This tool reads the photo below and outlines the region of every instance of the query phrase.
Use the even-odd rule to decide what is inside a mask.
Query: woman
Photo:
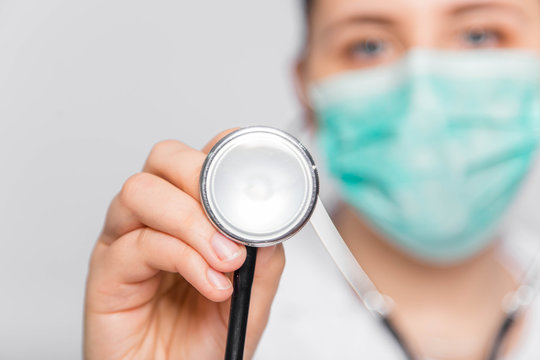
[[[540,52],[540,3],[536,0],[384,0],[306,0],[308,31],[305,50],[297,68],[299,91],[328,167],[345,199],[333,218],[347,245],[380,291],[394,301],[391,318],[406,348],[417,358],[458,359],[485,359],[504,318],[501,305],[505,296],[518,288],[522,269],[500,258],[501,239],[495,231],[530,166],[537,139],[539,80],[534,53]],[[227,328],[228,300],[233,290],[226,274],[239,268],[245,259],[245,249],[220,235],[208,221],[199,203],[198,175],[207,151],[224,134],[220,134],[200,152],[176,141],[160,142],[151,152],[141,173],[131,177],[111,204],[104,229],[92,255],[87,288],[85,318],[85,355],[87,359],[218,359],[223,357]],[[293,297],[281,291],[269,327],[255,358],[345,358],[398,359],[404,355],[391,337],[358,307],[358,300],[334,277],[332,265],[318,258],[316,250],[301,269],[284,276],[284,291],[292,289],[286,279],[294,279],[300,296]],[[260,250],[256,271],[246,347],[246,358],[252,358],[265,329],[285,261],[282,246]],[[534,331],[533,310],[518,319],[506,336],[501,354],[517,359],[531,358],[521,351]]]

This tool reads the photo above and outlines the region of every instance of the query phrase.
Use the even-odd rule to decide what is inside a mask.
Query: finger
[[[202,152],[194,149],[178,141],[170,140],[160,142],[154,146],[144,166],[143,171],[159,176],[173,184],[187,193],[196,200],[200,200],[199,187],[199,182],[200,172],[208,151],[222,138],[235,130],[231,129],[223,132],[215,137],[207,144]]]
[[[99,241],[105,244],[109,245],[123,235],[145,226],[135,215],[135,214],[122,203],[121,199],[124,195],[117,194],[113,199],[108,209],[104,227],[101,235]]]
[[[113,203],[104,232],[105,241],[118,238],[127,232],[145,226],[161,231],[184,241],[199,253],[211,266],[220,271],[227,272],[233,271],[240,267],[245,258],[245,247],[237,244],[218,233],[209,221],[199,203],[188,195],[163,179],[147,173],[141,173],[129,179],[118,196]]]
[[[157,288],[149,291],[142,290],[140,286],[156,286],[150,281],[147,285],[145,281],[154,278],[160,271],[164,271],[179,274],[205,297],[213,301],[222,301],[228,298],[232,292],[232,286],[229,279],[222,273],[217,271],[210,266],[199,253],[185,243],[167,234],[148,228],[142,228],[125,235],[109,247],[102,244],[97,246],[91,263],[92,271],[89,280],[89,286],[98,286],[102,291],[93,292],[98,296],[106,294],[107,301],[93,301],[104,308],[95,310],[118,311],[137,307],[150,300],[153,296]]]
[[[180,142],[172,140],[168,140],[159,143],[155,145],[150,153],[143,169],[144,172],[150,173],[165,179],[197,200],[200,200],[199,189],[199,183],[200,171],[207,155],[202,152],[194,149]]]
[[[208,154],[210,151],[217,143],[219,141],[224,137],[233,132],[239,129],[238,126],[237,128],[233,128],[223,131],[217,135],[208,143],[204,146],[202,152],[206,154]]]

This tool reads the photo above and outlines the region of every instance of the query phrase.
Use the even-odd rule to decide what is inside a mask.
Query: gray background
[[[80,357],[83,296],[88,257],[101,228],[108,204],[128,176],[140,170],[152,145],[159,140],[174,138],[199,148],[218,132],[227,128],[251,124],[284,125],[299,113],[290,78],[291,68],[301,33],[296,2],[289,0],[255,1],[189,0],[0,0],[0,183],[0,359],[75,359]]]
[[[173,0],[0,0],[0,184],[0,359],[75,359],[80,357],[83,296],[88,257],[101,227],[108,204],[128,176],[139,171],[148,152],[155,142],[169,138],[179,139],[199,148],[217,132],[229,127],[256,124],[286,126],[299,112],[290,79],[292,64],[301,36],[301,24],[295,0],[273,0],[269,1]],[[540,197],[535,186],[540,175],[534,174],[517,208],[520,218],[534,226]]]

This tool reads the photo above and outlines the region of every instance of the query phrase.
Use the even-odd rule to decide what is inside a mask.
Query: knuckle
[[[134,231],[132,236],[130,237],[131,243],[132,244],[127,244],[127,246],[133,246],[140,249],[147,249],[151,244],[149,228],[145,227],[144,228],[138,229]]]
[[[192,234],[196,231],[198,227],[197,226],[198,220],[196,215],[193,211],[188,209],[183,215],[183,216],[179,224],[186,233]]]
[[[206,235],[206,230],[209,230],[208,226],[209,224],[202,212],[202,208],[198,205],[190,201],[186,201],[183,205],[184,207],[182,213],[181,219],[178,223],[183,229],[187,233],[197,235]]]
[[[151,174],[144,173],[137,173],[126,180],[119,194],[119,200],[130,209],[133,202],[133,200],[143,191],[151,185],[153,179]]]
[[[162,140],[153,146],[148,157],[148,163],[152,163],[156,162],[163,157],[171,153],[174,149],[183,148],[185,145],[179,141],[175,140]]]
[[[117,254],[131,254],[139,248],[142,239],[145,235],[145,228],[138,228],[127,233],[117,239],[110,247],[111,251],[109,252],[109,256],[117,256]]]
[[[181,272],[181,268],[180,263],[187,263],[191,266],[196,266],[195,260],[195,253],[187,246],[182,242],[181,246],[180,247],[179,245],[173,255],[172,252],[170,255],[173,261],[176,260],[176,266],[179,273]]]
[[[207,230],[210,230],[209,223],[198,208],[192,205],[187,209],[185,221],[187,230],[192,233],[200,235],[206,235]]]
[[[218,134],[218,137],[221,138],[235,131],[241,129],[238,127],[231,127],[233,128],[229,128],[223,131]]]
[[[214,262],[213,258],[204,250],[210,248],[210,240],[214,230],[208,221],[204,216],[194,209],[191,211],[187,211],[177,226],[181,227],[181,232],[184,233],[189,241],[190,245],[197,249],[205,259],[205,260],[210,261],[215,265],[219,266],[222,262]]]
[[[240,129],[239,127],[234,127],[236,128],[230,128],[223,131],[222,131],[216,135],[214,139],[217,141],[221,140],[221,139],[230,134]]]

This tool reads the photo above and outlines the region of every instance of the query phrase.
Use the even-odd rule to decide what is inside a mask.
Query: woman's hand
[[[243,264],[246,254],[245,248],[220,235],[208,220],[199,202],[199,174],[207,152],[216,141],[224,135],[216,137],[201,153],[177,141],[164,141],[155,146],[148,158],[143,171],[127,180],[120,192],[111,203],[104,228],[92,254],[86,291],[84,349],[85,360],[139,359],[214,360],[224,357],[229,307],[232,286],[227,274],[237,269]],[[246,358],[251,358],[268,319],[270,307],[277,288],[285,260],[282,246],[259,250],[252,296],[245,351]]]

